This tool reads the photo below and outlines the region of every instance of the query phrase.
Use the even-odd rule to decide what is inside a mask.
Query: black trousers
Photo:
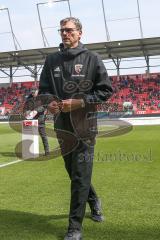
[[[41,137],[45,153],[49,153],[49,146],[47,134],[46,135],[45,121],[44,117],[42,117],[40,118],[39,116],[38,121],[38,128],[39,134]]]
[[[63,156],[65,164],[65,166],[71,180],[71,199],[70,203],[69,222],[69,228],[75,228],[80,230],[82,225],[83,217],[84,219],[86,205],[87,201],[91,202],[98,198],[97,197],[96,193],[91,183],[92,170],[94,153],[94,145],[95,139],[89,139],[87,140],[83,140],[85,141],[80,140],[76,148],[71,152],[64,156]]]

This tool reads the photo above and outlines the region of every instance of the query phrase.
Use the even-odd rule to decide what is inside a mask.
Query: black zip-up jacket
[[[94,54],[86,48],[80,41],[78,47],[74,48],[63,48],[63,44],[60,44],[60,51],[54,53],[47,56],[40,78],[39,93],[50,93],[62,100],[72,98],[83,98],[85,102],[85,108],[81,108],[70,112],[71,113],[65,113],[61,112],[56,118],[55,123],[55,129],[61,129],[73,132],[79,137],[84,138],[90,138],[94,136],[97,132],[97,121],[94,113],[97,103],[105,102],[112,94],[112,88],[104,65],[98,54]]]

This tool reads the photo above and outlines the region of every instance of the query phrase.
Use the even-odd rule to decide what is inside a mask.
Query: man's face
[[[77,29],[75,24],[71,21],[66,22],[65,24],[61,25],[61,29],[60,32],[62,40],[63,43],[65,47],[70,48],[74,48],[78,46],[78,43],[81,37],[82,33],[81,31]]]
[[[32,92],[33,97],[37,97],[38,94],[38,90],[36,90]]]

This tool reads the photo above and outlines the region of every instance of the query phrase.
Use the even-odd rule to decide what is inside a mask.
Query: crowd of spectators
[[[131,103],[130,107],[133,111],[133,112],[137,111],[156,110],[160,110],[160,75],[158,74],[153,76],[152,78],[152,74],[149,78],[144,75],[134,75],[115,77],[117,76],[110,77],[114,91],[114,93],[108,103],[98,106],[99,110],[107,111],[112,112],[120,112],[125,110],[124,103]],[[33,81],[29,86],[24,84],[13,83],[12,87],[0,87],[0,107],[4,107],[6,111],[2,114],[8,115],[12,110],[19,112],[20,110],[19,106],[24,102],[26,98],[30,93],[31,89],[35,86]]]
[[[104,108],[109,111],[111,112],[118,111],[124,111],[125,107],[124,103],[131,103],[130,108],[132,108],[133,112],[139,111],[156,110],[160,110],[160,75],[157,75],[153,77],[148,78],[143,76],[144,75],[133,75],[128,76],[120,76],[119,78],[115,77],[111,77],[111,79],[112,85],[114,89],[114,93],[107,104],[102,106],[102,110]]]
[[[17,109],[17,113],[20,109],[19,110],[19,106],[23,104],[28,95],[30,94],[31,88],[29,88],[26,86],[20,85],[15,83],[11,86],[13,87],[0,87],[0,107],[5,109],[6,110],[2,113],[6,115],[7,115],[11,113],[14,110],[12,109]],[[0,114],[1,115],[2,115],[1,111]]]

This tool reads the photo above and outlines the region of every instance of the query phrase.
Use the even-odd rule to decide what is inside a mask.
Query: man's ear
[[[79,40],[80,40],[82,35],[82,31],[79,31]]]

